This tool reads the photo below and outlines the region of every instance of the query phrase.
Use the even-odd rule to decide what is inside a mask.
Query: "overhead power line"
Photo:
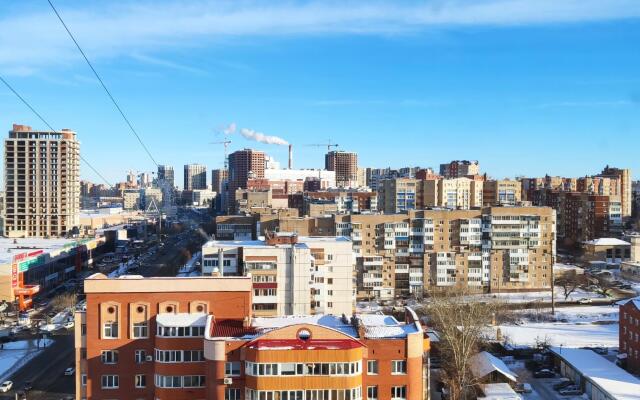
[[[41,114],[36,111],[34,107],[25,99],[0,75],[0,81],[12,92],[45,124],[52,131],[56,132],[56,130],[43,118]],[[92,171],[104,181],[110,188],[114,186],[101,174],[97,170],[91,163],[79,154],[80,159],[86,163]]]
[[[135,136],[149,157],[157,167],[158,164],[145,144],[113,96],[106,86],[104,82],[90,61],[74,36],[70,30],[53,4],[51,0],[47,0],[52,9],[70,37],[86,62],[100,83],[102,87],[128,126],[131,131]]]

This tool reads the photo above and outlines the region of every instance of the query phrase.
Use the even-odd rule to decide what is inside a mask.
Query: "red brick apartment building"
[[[619,320],[619,356],[627,370],[633,373],[640,373],[640,297],[624,300],[617,303],[620,307]]]
[[[353,317],[326,315],[251,318],[251,278],[152,278],[132,277],[112,279],[97,274],[86,280],[87,310],[78,314],[76,327],[77,399],[139,399],[284,400],[418,400],[424,398],[427,389],[424,356],[428,354],[429,342],[413,311],[407,308],[403,322],[386,315],[357,315]]]

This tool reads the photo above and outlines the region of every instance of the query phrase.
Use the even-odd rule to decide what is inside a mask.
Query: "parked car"
[[[560,381],[552,385],[552,388],[555,390],[560,390],[572,385],[573,383],[570,379],[566,378],[561,378]]]
[[[581,395],[582,394],[582,390],[578,386],[574,385],[570,385],[563,389],[559,390],[559,394],[565,396]]]
[[[66,376],[70,376],[74,375],[75,369],[76,368],[70,367],[64,371],[64,375]]]
[[[578,303],[581,304],[590,304],[592,303],[592,299],[590,298],[582,298],[578,300]]]
[[[64,326],[64,328],[68,329],[72,329],[74,326],[74,321],[68,321],[66,322],[65,322],[63,326]]]
[[[532,392],[532,388],[530,384],[528,383],[517,383],[514,390],[518,393],[530,393]]]
[[[534,372],[533,376],[536,378],[550,378],[555,377],[555,373],[552,371],[548,369],[544,368]]]
[[[0,392],[6,393],[7,392],[13,387],[13,382],[11,381],[6,381],[1,384],[0,385]]]

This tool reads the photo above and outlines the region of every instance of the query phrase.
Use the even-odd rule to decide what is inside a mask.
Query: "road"
[[[14,382],[14,389],[6,393],[0,394],[0,400],[9,399],[15,399],[15,390],[21,390],[24,386],[25,382],[30,381],[34,387],[27,395],[28,400],[56,400],[70,398],[75,395],[75,376],[64,376],[64,370],[69,367],[73,367],[75,363],[73,329],[54,336],[54,343],[9,378]],[[158,247],[154,255],[148,258],[135,273],[146,277],[155,276],[175,276],[179,268],[196,252],[200,250],[201,246],[206,240],[206,236],[197,229],[186,231],[180,234],[170,234],[164,241],[164,246]],[[187,226],[197,224],[197,222],[189,219],[185,222]]]
[[[27,381],[32,382],[33,390],[28,393],[27,399],[52,400],[58,400],[74,394],[75,388],[74,376],[64,376],[64,369],[74,366],[74,338],[72,330],[53,337],[54,343],[43,351],[26,365],[20,369],[10,378],[14,383],[14,390],[0,396],[0,399],[15,399],[15,390],[21,390]]]

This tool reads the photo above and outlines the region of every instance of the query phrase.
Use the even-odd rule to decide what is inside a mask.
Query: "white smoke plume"
[[[232,134],[236,132],[237,127],[235,122],[233,122],[228,125],[228,126],[224,128],[222,132],[226,135]]]
[[[247,139],[259,142],[261,143],[278,145],[287,146],[289,143],[285,140],[279,137],[275,136],[266,135],[260,132],[255,131],[251,129],[242,128],[239,133]],[[235,124],[231,124],[234,126],[235,130]]]

